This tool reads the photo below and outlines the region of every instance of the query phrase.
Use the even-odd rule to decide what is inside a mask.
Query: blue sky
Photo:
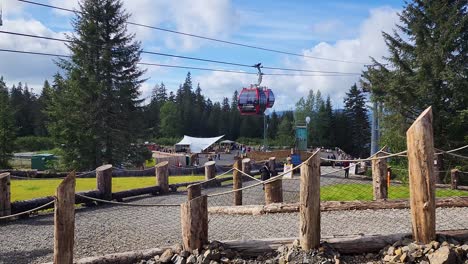
[[[369,62],[369,55],[379,59],[387,53],[381,35],[381,31],[391,31],[398,19],[396,14],[403,6],[403,1],[304,1],[190,0],[169,1],[159,0],[124,0],[125,8],[132,13],[131,21],[221,39],[311,56],[362,62]],[[192,38],[129,25],[129,31],[135,32],[138,40],[142,41],[144,50],[248,64],[261,62],[264,66],[347,72],[361,72],[363,64],[330,62],[285,55]],[[70,22],[73,14],[11,0],[1,0],[3,8],[3,30],[55,37],[74,31]],[[335,106],[341,108],[344,94],[354,82],[358,82],[359,76],[317,76],[313,77],[295,76],[265,76],[264,81],[277,95],[276,111],[291,109],[299,97],[306,95],[310,89],[320,89],[323,95],[330,95]],[[58,70],[51,58],[14,54],[0,53],[0,71],[9,85],[20,81],[25,82],[39,94],[43,80],[48,79]],[[225,96],[230,98],[235,90],[256,82],[256,76],[252,75],[198,71],[192,70],[193,83],[199,82],[206,95],[216,102]],[[0,48],[48,52],[60,54],[69,53],[64,45],[55,41],[38,40],[0,34]],[[142,97],[147,98],[156,83],[164,82],[170,90],[175,90],[185,77],[187,70],[149,67],[146,76],[149,80],[141,87]],[[141,61],[177,65],[250,71],[250,69],[143,54]],[[36,0],[39,2],[69,8],[77,7],[77,0]],[[264,71],[272,73],[283,73],[279,71]]]

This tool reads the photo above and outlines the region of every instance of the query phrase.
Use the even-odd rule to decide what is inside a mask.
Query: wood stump
[[[385,159],[375,159],[377,160],[372,160],[372,167],[373,189],[373,198],[374,200],[378,200],[387,199],[388,195],[387,184],[387,164]],[[377,153],[376,153],[375,157],[379,157],[384,156],[384,153],[380,152],[379,152]]]
[[[96,168],[96,174],[97,188],[100,194],[101,199],[106,200],[112,200],[112,165],[108,164]]]
[[[54,216],[54,264],[73,264],[73,258],[74,237],[75,219],[75,172],[72,172],[67,176],[57,188],[56,193],[56,198]]]
[[[181,214],[181,224],[183,245],[185,250],[191,251],[197,249],[201,249],[208,241],[208,217],[207,196],[203,195],[181,204],[180,210]]]
[[[169,182],[168,178],[169,174],[168,167],[169,163],[168,161],[164,161],[155,165],[155,172],[157,181],[160,188],[160,193],[164,194],[169,192]]]
[[[1,173],[0,176],[0,217],[3,216],[7,216],[11,214],[11,202],[10,181],[10,173]]]
[[[418,117],[406,132],[407,138],[409,173],[410,201],[413,236],[414,241],[426,244],[436,238],[435,225],[435,178],[433,162],[434,158],[433,128],[432,125],[433,121],[432,108],[429,107]]]
[[[264,184],[265,194],[265,202],[266,204],[277,203],[281,203],[284,201],[283,200],[282,179],[278,179],[271,182],[266,183]]]

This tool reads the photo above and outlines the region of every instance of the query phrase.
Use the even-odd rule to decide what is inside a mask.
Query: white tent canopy
[[[216,137],[206,138],[202,138],[192,137],[184,135],[183,139],[175,145],[178,146],[188,146],[188,149],[189,147],[191,153],[200,153],[209,147],[224,136],[224,135]]]

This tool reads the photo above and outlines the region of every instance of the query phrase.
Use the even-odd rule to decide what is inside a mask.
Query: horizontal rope
[[[126,206],[145,207],[177,207],[181,205],[179,204],[141,204],[129,203],[117,202],[99,199],[97,198],[89,197],[84,195],[78,194],[74,194],[77,196],[90,200],[103,203],[118,205]]]
[[[312,154],[309,158],[295,167],[289,170],[271,178],[267,180],[256,183],[239,189],[222,192],[208,195],[208,197],[213,197],[231,193],[235,192],[240,191],[251,188],[268,183],[273,182],[279,179],[288,173],[292,171],[293,171],[309,161],[313,156],[319,152],[319,150],[318,150]]]
[[[321,158],[321,159],[326,161],[343,162],[357,162],[370,161],[375,160],[384,159],[401,155],[408,152],[407,151],[407,150],[400,152],[384,156],[374,157],[373,157],[375,154],[372,156],[368,158],[363,159],[345,160],[330,159],[326,158]],[[309,153],[311,153],[310,151]]]
[[[0,220],[12,218],[23,215],[28,214],[32,212],[37,211],[50,205],[54,203],[55,203],[55,199],[45,204],[35,208],[26,211],[11,215],[0,217]]]
[[[245,176],[246,176],[260,182],[262,182],[262,180],[260,180],[244,172],[243,171],[236,168],[233,169],[239,172]]]

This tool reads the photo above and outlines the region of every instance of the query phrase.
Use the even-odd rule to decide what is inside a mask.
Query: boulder
[[[430,264],[452,264],[457,263],[457,257],[454,251],[448,246],[441,246],[440,248],[433,253],[429,254],[428,257]]]

